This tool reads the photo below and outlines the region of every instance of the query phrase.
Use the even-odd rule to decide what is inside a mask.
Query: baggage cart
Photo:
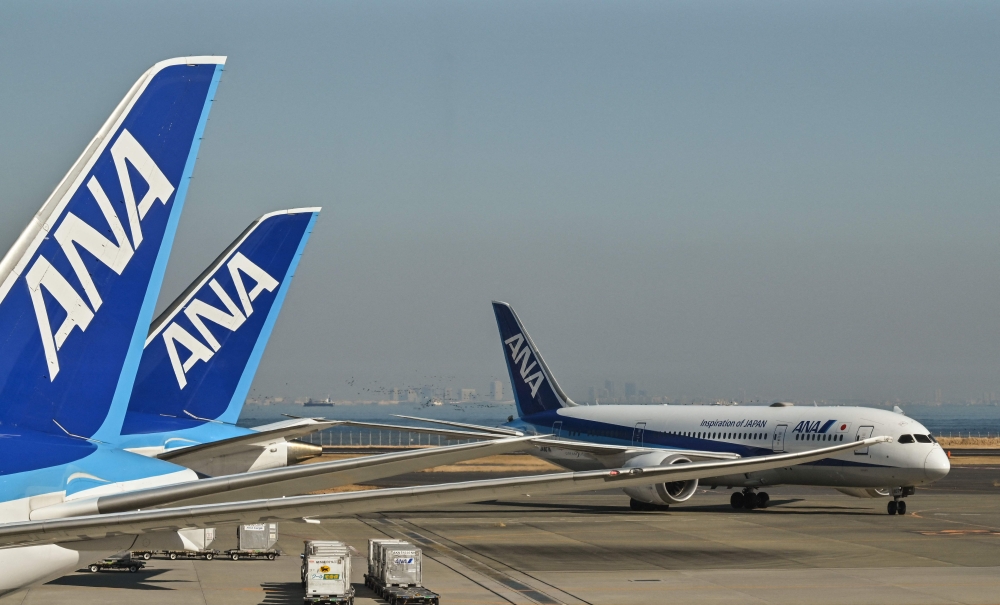
[[[440,605],[440,595],[422,586],[422,550],[413,544],[398,540],[369,540],[369,573],[365,575],[366,585],[391,605]]]
[[[344,542],[312,540],[304,542],[304,551],[302,556],[301,581],[305,590],[304,605],[353,605],[355,591],[351,584],[351,553],[348,546]]]
[[[246,559],[262,559],[273,560],[282,553],[275,548],[278,538],[278,523],[260,523],[242,525],[237,527],[238,548],[224,551],[224,555],[235,561]]]

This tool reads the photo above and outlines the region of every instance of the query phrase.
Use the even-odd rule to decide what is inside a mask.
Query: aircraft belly
[[[786,484],[831,487],[877,488],[896,485],[919,485],[925,483],[923,475],[916,469],[888,467],[836,466],[820,466],[804,465],[753,473],[739,474],[708,478],[702,481],[703,485],[720,485],[740,487],[756,487]]]
[[[606,467],[589,454],[581,452],[547,447],[534,449],[531,453],[535,456],[569,470],[574,471],[601,470]]]

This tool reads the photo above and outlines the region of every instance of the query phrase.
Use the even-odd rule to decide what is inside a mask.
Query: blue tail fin
[[[496,316],[506,363],[514,393],[518,414],[522,417],[577,404],[568,398],[559,386],[511,306],[506,303],[494,301],[492,305]]]
[[[0,263],[0,422],[5,425],[61,434],[63,429],[77,435],[99,438],[106,433],[117,436],[125,411],[209,111],[225,60],[221,57],[185,57],[157,63],[138,80]]]
[[[123,429],[124,435],[161,432],[176,425],[163,415],[192,421],[192,417],[235,423],[239,416],[258,365],[298,263],[319,212],[318,207],[272,212],[253,222],[195,282],[154,321],[149,331]]]

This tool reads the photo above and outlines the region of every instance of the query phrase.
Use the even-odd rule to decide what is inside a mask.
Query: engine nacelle
[[[888,488],[835,488],[840,492],[853,497],[860,498],[883,498],[891,496],[891,490]]]
[[[634,499],[649,504],[664,505],[677,504],[685,501],[692,497],[698,486],[698,479],[693,480],[661,483],[646,486],[632,487],[623,489],[624,493]],[[691,460],[679,454],[672,454],[664,452],[651,452],[631,459],[624,464],[626,468],[663,466],[690,463]]]

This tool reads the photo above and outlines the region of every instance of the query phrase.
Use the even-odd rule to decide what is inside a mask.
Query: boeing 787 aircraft
[[[215,299],[201,298],[205,284],[200,282],[150,330],[152,315],[211,104],[226,60],[222,57],[180,57],[155,64],[134,85],[0,263],[0,426],[0,594],[42,582],[121,550],[179,548],[178,530],[244,522],[319,519],[362,512],[494,499],[528,493],[559,493],[610,487],[632,488],[795,466],[890,440],[881,435],[857,442],[830,443],[805,451],[740,459],[736,455],[682,465],[636,464],[621,468],[451,484],[342,493],[313,493],[342,483],[526,448],[538,437],[490,434],[488,441],[307,465],[264,469],[207,477],[172,461],[123,449],[123,445],[171,452],[160,426],[148,414],[160,405],[205,424],[208,419],[185,408],[189,402],[204,414],[226,417],[241,383],[256,365],[256,343],[230,374],[212,366],[241,336],[241,325],[274,318],[264,311],[265,292],[280,291],[267,260],[247,255],[239,242],[222,261],[231,280],[207,280]],[[208,374],[230,378],[231,399],[210,403],[167,398],[157,401],[151,391],[173,380],[183,391]],[[289,247],[300,251],[310,212],[290,219]],[[268,328],[245,337],[257,343]]]
[[[625,490],[634,510],[648,510],[685,502],[695,494],[698,484],[742,488],[731,495],[732,507],[749,509],[766,506],[770,497],[763,488],[778,485],[828,486],[855,497],[892,497],[887,506],[888,514],[906,514],[905,496],[914,494],[915,488],[943,478],[951,470],[948,458],[929,431],[918,422],[898,413],[863,407],[798,407],[782,403],[770,406],[578,405],[563,392],[511,306],[503,302],[492,302],[505,359],[514,394],[518,416],[499,428],[410,417],[404,418],[453,426],[460,430],[401,428],[426,432],[485,437],[550,434],[554,437],[536,441],[534,454],[571,470],[686,464],[695,460],[739,457],[745,459],[788,452],[806,452],[819,447],[865,440],[873,435],[891,436],[893,441],[874,447],[842,451],[839,455],[801,465],[773,468],[765,471],[718,474],[691,481],[646,485]],[[392,426],[351,422],[371,426]]]

